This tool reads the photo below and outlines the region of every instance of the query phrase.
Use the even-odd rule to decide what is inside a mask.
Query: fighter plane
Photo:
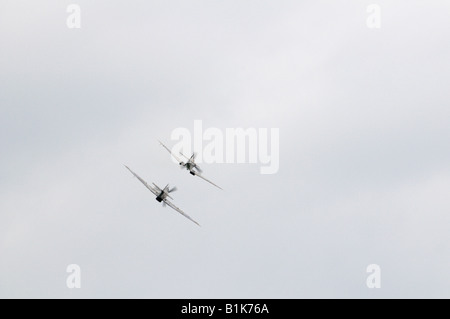
[[[190,158],[184,155],[180,152],[180,155],[184,157],[187,161],[185,162],[182,160],[177,156],[166,146],[160,141],[159,140],[160,145],[164,147],[175,159],[179,162],[180,168],[185,168],[189,171],[191,175],[200,177],[202,179],[215,186],[220,189],[223,189],[211,181],[207,179],[203,176],[200,174],[203,172],[200,168],[195,162],[196,153],[193,153],[191,157]]]
[[[167,185],[163,189],[159,188],[156,184],[152,183],[154,185],[152,186],[151,186],[147,183],[139,176],[135,173],[128,167],[124,165],[135,177],[155,195],[158,202],[162,202],[164,208],[166,204],[167,205],[181,214],[199,226],[201,225],[198,223],[180,209],[170,202],[167,198],[173,199],[169,194],[172,192],[176,191],[177,189],[176,187],[170,188],[169,189],[169,185]]]

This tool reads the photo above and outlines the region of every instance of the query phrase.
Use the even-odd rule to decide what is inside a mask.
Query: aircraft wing
[[[205,177],[198,173],[195,173],[195,176],[197,176],[213,185],[222,190],[223,190],[222,188],[215,184],[211,181],[205,178]]]
[[[166,199],[164,199],[164,202],[173,209],[175,210],[193,222],[199,226],[201,225],[199,224],[188,215],[185,213],[180,209],[176,206]]]
[[[182,161],[181,159],[174,154],[173,154],[171,150],[160,141],[159,140],[160,145],[164,147],[180,164]]]
[[[154,188],[145,182],[145,180],[144,180],[130,169],[130,168],[125,165],[124,165],[139,181],[151,191],[154,195],[158,196],[159,194],[159,192]]]

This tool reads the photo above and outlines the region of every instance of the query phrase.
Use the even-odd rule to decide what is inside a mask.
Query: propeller
[[[196,164],[195,166],[195,170],[196,168],[201,174],[203,172],[201,168]]]
[[[168,194],[169,193],[173,192],[177,190],[177,188],[175,185],[174,187],[168,190]]]

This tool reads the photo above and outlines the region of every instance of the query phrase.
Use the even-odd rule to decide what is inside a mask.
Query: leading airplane
[[[124,165],[137,179],[155,195],[158,202],[162,202],[163,206],[167,205],[181,214],[199,226],[201,225],[198,223],[180,209],[170,202],[167,198],[173,199],[169,194],[172,192],[176,191],[177,189],[178,188],[174,187],[170,189],[168,184],[164,188],[164,189],[159,188],[156,184],[152,183],[154,185],[152,186],[147,183],[139,176],[135,173],[128,167]]]
[[[160,145],[164,147],[178,162],[180,166],[180,168],[185,168],[189,171],[191,175],[200,177],[202,179],[215,186],[220,189],[223,189],[211,181],[207,179],[202,175],[201,175],[203,171],[200,168],[195,162],[195,159],[196,155],[194,152],[190,158],[184,155],[180,152],[180,155],[187,159],[186,163],[177,156],[166,146],[160,141],[159,140]]]

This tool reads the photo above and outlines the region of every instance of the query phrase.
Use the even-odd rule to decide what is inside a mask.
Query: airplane
[[[173,199],[169,194],[172,192],[176,191],[177,189],[178,188],[174,187],[170,189],[168,184],[164,188],[164,189],[159,188],[156,184],[152,183],[154,185],[152,186],[151,186],[147,183],[139,176],[135,173],[128,167],[124,165],[135,177],[155,195],[158,202],[162,202],[163,208],[167,205],[181,214],[199,226],[201,225],[199,224],[188,215],[169,201],[168,202],[167,198]]]
[[[180,168],[185,168],[189,171],[191,175],[200,177],[202,179],[222,190],[224,190],[222,188],[212,182],[201,175],[203,172],[200,168],[195,162],[196,153],[193,153],[191,157],[189,158],[180,152],[180,155],[187,159],[186,163],[183,161],[178,157],[166,146],[160,141],[159,140],[160,145],[164,147],[175,159],[179,162]]]

